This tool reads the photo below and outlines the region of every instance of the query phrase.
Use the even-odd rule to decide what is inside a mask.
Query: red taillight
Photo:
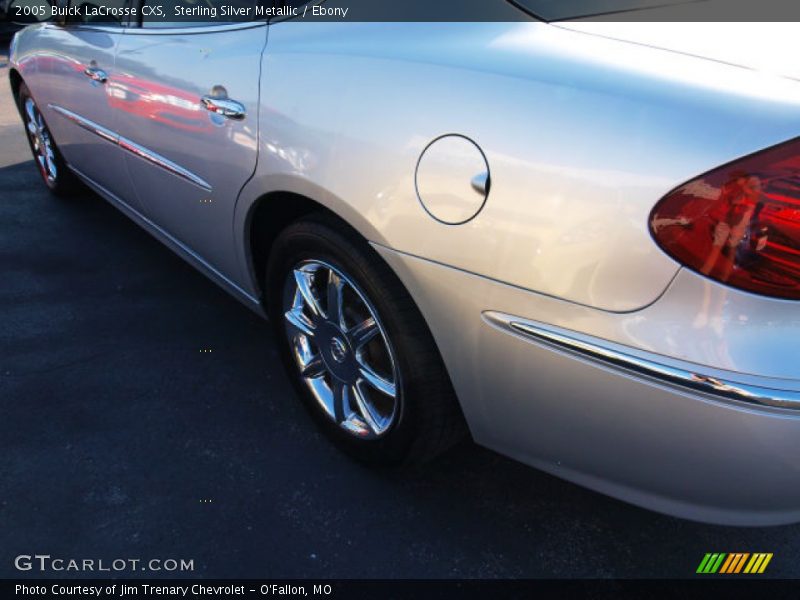
[[[668,254],[687,267],[718,281],[756,293],[783,298],[800,299],[800,138],[733,162],[705,174],[675,189],[657,203],[650,216],[650,229],[655,240]]]

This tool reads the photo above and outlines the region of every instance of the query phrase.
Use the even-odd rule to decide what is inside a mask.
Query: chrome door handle
[[[106,83],[108,78],[107,73],[101,69],[94,67],[89,66],[82,72],[93,81],[101,83]]]
[[[209,111],[220,115],[230,119],[239,120],[244,119],[246,112],[244,105],[234,100],[207,95],[201,98],[202,105]]]

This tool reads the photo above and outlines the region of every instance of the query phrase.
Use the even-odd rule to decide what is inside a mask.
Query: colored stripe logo
[[[773,553],[706,553],[696,571],[699,574],[763,574],[767,566],[773,557]]]

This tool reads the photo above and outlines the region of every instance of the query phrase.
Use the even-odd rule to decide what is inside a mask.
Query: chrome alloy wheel
[[[300,374],[311,393],[326,415],[346,431],[359,438],[376,438],[386,433],[400,417],[400,379],[392,347],[374,309],[353,281],[340,271],[326,263],[312,260],[299,263],[288,275],[284,288],[284,304],[285,330]]]
[[[27,98],[24,105],[25,111],[25,122],[27,131],[30,138],[36,160],[43,176],[51,186],[56,182],[58,174],[56,164],[55,154],[50,134],[45,124],[42,116],[31,98]]]

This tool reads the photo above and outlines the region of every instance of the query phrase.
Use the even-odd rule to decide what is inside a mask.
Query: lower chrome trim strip
[[[100,125],[59,105],[49,104],[48,106],[53,110],[84,129],[91,132],[133,154],[161,168],[210,192],[212,189],[211,185],[197,175],[164,157],[128,139],[123,137]]]
[[[534,322],[498,312],[487,311],[483,313],[485,320],[499,329],[543,344],[549,347],[568,351],[604,364],[623,369],[660,381],[727,400],[732,400],[769,407],[800,410],[800,391],[780,389],[728,380],[696,371],[689,367],[673,366],[611,348],[603,344],[603,340],[583,335],[581,340],[572,332],[551,326],[544,327]]]
[[[234,282],[192,249],[123,200],[89,177],[68,164],[71,171],[90,187],[151,234],[165,242],[167,247],[175,251],[194,266],[213,278],[217,278],[227,289],[242,299],[250,303],[252,308],[261,306],[261,300],[246,291]]]

